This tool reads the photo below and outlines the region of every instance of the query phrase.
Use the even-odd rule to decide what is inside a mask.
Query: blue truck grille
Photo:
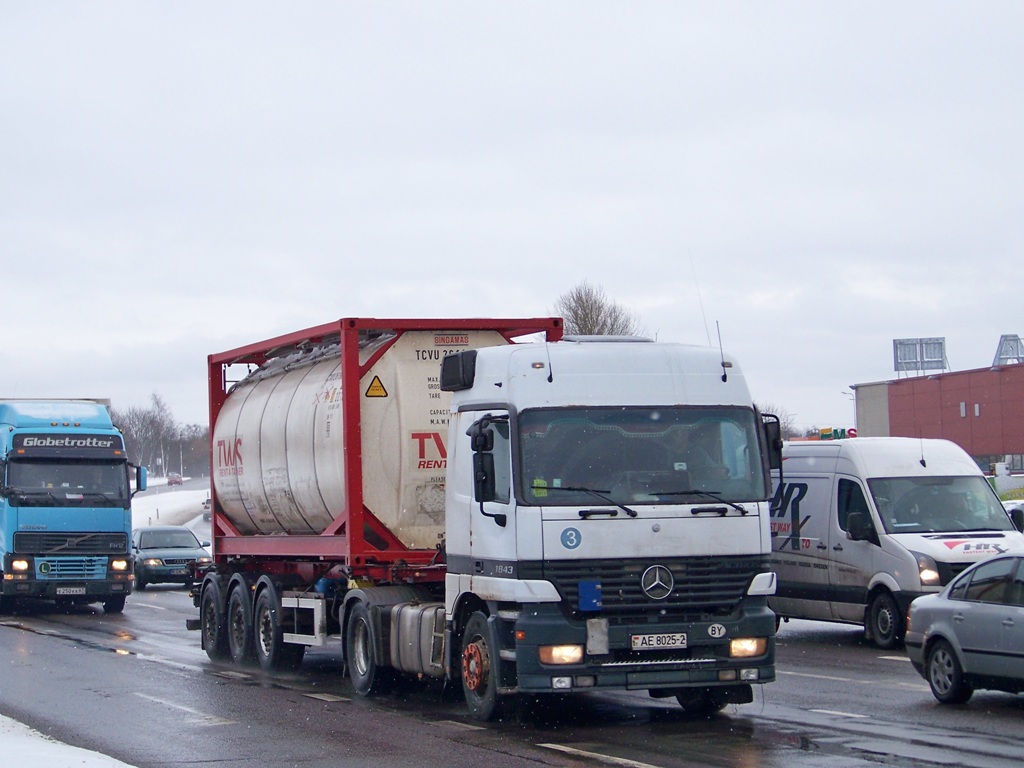
[[[37,558],[35,562],[37,578],[42,579],[58,580],[103,579],[107,574],[108,559],[95,557],[64,557],[62,558]]]
[[[14,550],[15,554],[36,555],[103,555],[126,554],[128,550],[128,534],[111,532],[101,533],[77,532],[17,532],[14,536]]]
[[[698,620],[705,617],[730,615],[742,600],[751,581],[756,574],[771,570],[768,557],[712,557],[567,561],[520,564],[519,578],[538,578],[552,582],[565,602],[577,617],[594,616],[579,611],[579,583],[583,581],[600,583],[601,606],[598,614],[614,623],[628,623],[652,620]],[[654,600],[644,593],[641,583],[644,572],[655,564],[665,566],[671,571],[674,583],[671,593],[664,599]]]

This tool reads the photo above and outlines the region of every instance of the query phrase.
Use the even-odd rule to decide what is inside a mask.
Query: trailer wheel
[[[254,642],[256,658],[262,668],[268,671],[283,670],[295,670],[300,666],[305,652],[305,646],[284,642],[283,637],[283,629],[280,622],[280,611],[278,597],[275,590],[266,587],[257,598],[254,611]]]
[[[393,670],[378,663],[375,650],[377,646],[376,632],[367,604],[360,601],[353,606],[347,625],[345,655],[351,681],[357,693],[363,696],[369,696],[387,693],[392,687],[394,680]]]
[[[469,713],[477,720],[488,721],[499,717],[505,701],[498,694],[497,666],[495,660],[498,650],[492,642],[492,638],[485,613],[477,611],[470,616],[463,633],[461,668],[462,685]]]
[[[123,595],[112,596],[106,599],[103,603],[103,609],[105,614],[118,614],[123,612],[127,596]]]
[[[254,629],[252,613],[252,607],[247,590],[243,584],[232,590],[228,601],[227,620],[227,638],[231,658],[237,664],[245,665],[251,663],[254,659]]]
[[[200,623],[202,638],[202,645],[210,659],[214,661],[222,660],[228,657],[229,653],[227,638],[226,618],[222,606],[220,594],[220,589],[215,581],[210,581],[203,592],[200,604]]]
[[[869,629],[874,642],[880,649],[891,649],[897,647],[902,641],[904,632],[903,621],[896,602],[892,595],[887,591],[880,591],[872,599],[868,608],[868,615]]]

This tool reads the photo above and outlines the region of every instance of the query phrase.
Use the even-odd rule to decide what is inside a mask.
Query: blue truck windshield
[[[4,494],[11,506],[30,507],[91,507],[110,506],[127,508],[130,498],[126,468],[124,461],[78,461],[72,462],[52,460],[16,460],[8,462],[6,483]]]
[[[697,408],[693,407],[637,408],[595,408],[532,410],[521,413],[518,420],[519,451],[518,494],[525,504],[566,506],[595,503],[595,492],[615,503],[636,504],[706,503],[711,497],[733,502],[762,500],[766,493],[756,417],[752,409],[736,407]]]

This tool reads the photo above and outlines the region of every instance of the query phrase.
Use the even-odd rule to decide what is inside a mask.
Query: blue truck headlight
[[[12,571],[19,572],[26,572],[30,570],[31,566],[30,560],[25,559],[15,559],[11,561]]]
[[[128,570],[129,565],[127,559],[113,559],[110,563],[111,570],[123,572]]]

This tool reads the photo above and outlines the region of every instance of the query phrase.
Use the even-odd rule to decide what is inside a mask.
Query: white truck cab
[[[860,438],[832,441],[788,442],[783,449],[783,483],[773,472],[772,532],[773,567],[778,577],[777,593],[768,602],[779,618],[803,618],[865,625],[867,636],[881,648],[892,648],[902,641],[907,607],[915,597],[938,590],[973,562],[995,554],[1024,551],[1024,535],[1016,529],[977,464],[957,445],[947,440],[888,437]]]

